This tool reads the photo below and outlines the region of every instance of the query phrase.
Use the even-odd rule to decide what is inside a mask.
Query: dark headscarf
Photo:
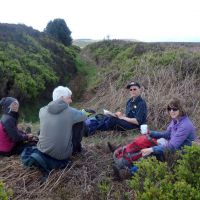
[[[0,106],[2,107],[3,113],[7,114],[10,113],[10,106],[13,102],[17,101],[18,103],[18,100],[12,97],[5,97],[1,99],[0,102]]]

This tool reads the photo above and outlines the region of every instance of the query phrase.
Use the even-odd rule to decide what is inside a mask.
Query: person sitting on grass
[[[97,123],[96,124],[94,128],[93,124],[92,124],[90,119],[86,120],[85,124],[86,126],[86,131],[85,136],[88,136],[93,134],[97,131],[108,131],[113,130],[124,131],[139,128],[141,124],[145,124],[147,119],[147,108],[145,100],[141,98],[142,89],[141,85],[137,82],[132,82],[127,85],[126,89],[129,90],[130,95],[130,99],[127,101],[126,106],[126,110],[125,114],[118,112],[115,113],[116,116],[105,116],[102,121],[102,119],[99,119],[99,123]],[[98,118],[97,121],[98,122]]]
[[[142,157],[147,157],[151,155],[156,157],[157,159],[161,161],[165,161],[165,152],[172,152],[172,153],[178,150],[181,150],[183,146],[188,145],[186,146],[191,146],[196,137],[194,125],[188,117],[183,107],[183,105],[179,99],[175,98],[173,98],[169,103],[167,107],[167,110],[169,115],[171,119],[171,121],[166,130],[166,131],[159,132],[155,131],[150,131],[149,135],[152,139],[156,139],[157,141],[157,145],[153,145],[155,146],[148,148],[141,149]],[[108,144],[110,150],[114,152],[114,158],[115,164],[113,167],[114,173],[119,179],[123,179],[132,176],[130,175],[136,171],[137,171],[136,166],[133,166],[132,163],[128,162],[125,157],[120,159],[116,158],[117,152],[117,148],[113,147],[109,142]],[[131,157],[131,153],[128,155]]]
[[[81,152],[82,148],[81,144],[83,133],[84,127],[83,122],[87,119],[87,114],[85,111],[81,111],[74,108],[70,107],[72,101],[71,97],[72,93],[70,89],[62,86],[59,86],[54,89],[53,94],[53,100],[48,105],[41,108],[39,112],[40,125],[40,129],[39,140],[37,144],[37,148],[28,148],[23,151],[21,157],[24,165],[29,167],[34,166],[38,167],[43,173],[46,180],[49,173],[52,169],[58,169],[65,168],[70,162],[69,158],[74,154]]]
[[[2,116],[0,120],[0,155],[6,156],[10,156],[16,154],[20,154],[23,150],[25,147],[29,146],[36,145],[32,140],[33,136],[32,134],[28,134],[18,129],[17,125],[19,116],[18,109],[19,111],[19,104],[18,100],[12,97],[5,97],[0,100],[0,105],[2,108],[3,112]]]
[[[195,130],[195,128],[193,124],[187,115],[183,107],[183,105],[180,99],[174,98],[169,103],[167,107],[167,109],[168,113],[172,120],[167,128],[167,130],[162,132],[152,131],[150,132],[150,136],[157,139],[159,145],[149,148],[143,149],[142,152],[143,156],[147,156],[151,154],[155,155],[159,159],[164,160],[164,152],[167,151],[175,152],[176,150],[180,150],[184,145],[190,146],[192,145],[192,141],[194,141],[196,137]]]

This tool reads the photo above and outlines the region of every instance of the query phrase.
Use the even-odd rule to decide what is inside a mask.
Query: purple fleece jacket
[[[195,128],[191,121],[187,116],[183,116],[178,120],[173,119],[168,126],[166,131],[160,132],[158,132],[152,131],[151,134],[152,137],[157,139],[161,138],[165,138],[169,142],[165,145],[161,145],[155,146],[153,147],[153,151],[155,154],[159,154],[164,152],[166,150],[175,151],[180,149],[185,145],[190,146],[192,145],[192,141],[194,141],[196,137],[195,130]]]

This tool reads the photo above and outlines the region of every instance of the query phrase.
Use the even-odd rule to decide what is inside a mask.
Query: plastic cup
[[[148,132],[148,125],[146,124],[144,124],[140,126],[141,135],[142,134],[147,134]]]

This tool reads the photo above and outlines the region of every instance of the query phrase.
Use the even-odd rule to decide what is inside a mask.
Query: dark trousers
[[[74,124],[72,128],[73,135],[72,136],[73,152],[73,154],[79,152],[81,152],[82,148],[81,143],[84,132],[85,127],[84,122],[81,122]]]
[[[102,130],[100,126],[100,129],[96,129],[98,130],[103,131],[108,131],[112,130],[123,131],[134,129],[140,128],[139,127],[139,126],[128,122],[122,119],[120,119],[116,117],[110,117],[112,116],[108,117],[106,121],[105,122],[106,126],[105,127],[104,125]]]

